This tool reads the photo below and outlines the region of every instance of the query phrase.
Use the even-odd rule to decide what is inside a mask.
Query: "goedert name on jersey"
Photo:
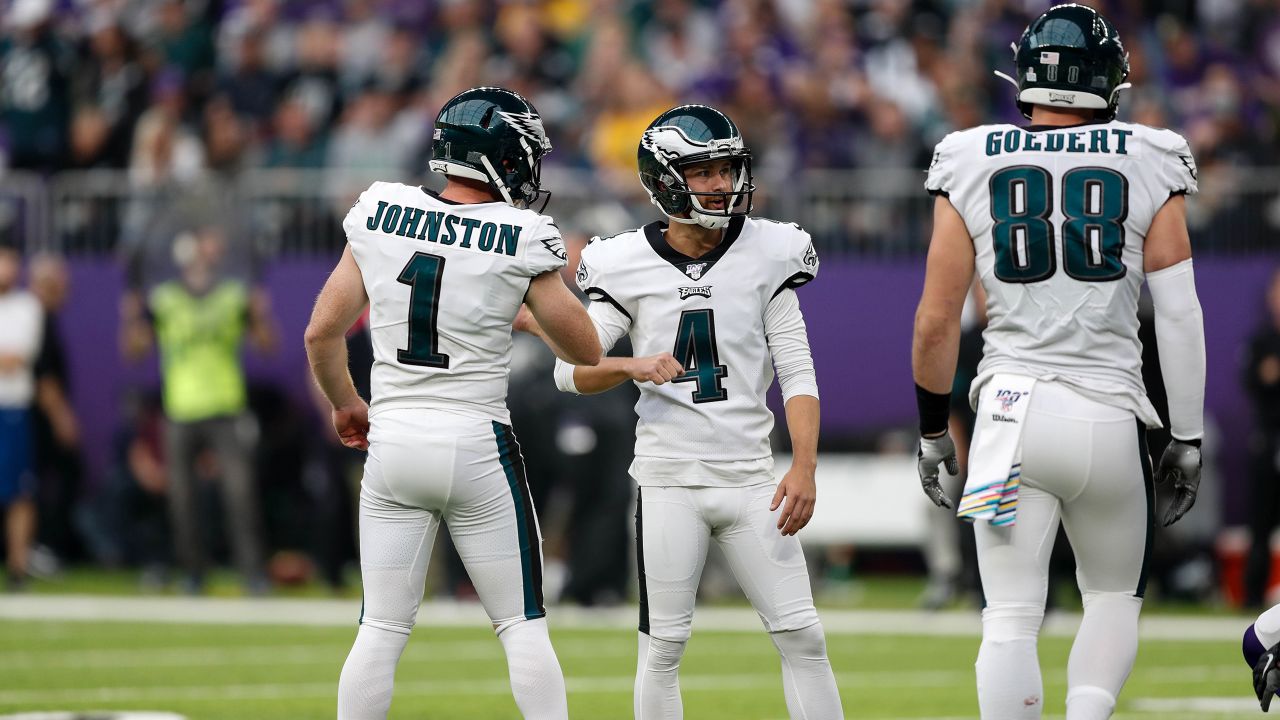
[[[607,303],[630,320],[630,336],[636,357],[671,352],[686,370],[683,375],[662,386],[639,382],[636,456],[717,461],[751,460],[769,456],[773,416],[765,404],[765,393],[774,376],[764,325],[765,308],[778,293],[808,283],[817,273],[819,261],[808,234],[796,225],[751,218],[733,220],[720,246],[700,258],[689,258],[673,250],[665,241],[665,224],[659,223],[606,239],[595,239],[585,250],[575,276],[580,287],[593,301]]]
[[[987,293],[988,326],[984,334],[983,375],[998,369],[1062,378],[1102,401],[1130,410],[1148,422],[1156,422],[1142,384],[1136,308],[1143,278],[1143,245],[1153,217],[1173,195],[1198,191],[1196,167],[1185,139],[1173,132],[1130,123],[1108,122],[1069,127],[1028,129],[1007,125],[990,125],[950,134],[938,145],[925,186],[930,192],[945,195],[963,218],[974,243],[977,270]]]
[[[444,409],[508,423],[506,400],[511,325],[533,276],[562,268],[566,255],[558,230],[548,217],[501,203],[455,204],[421,188],[393,183],[374,183],[349,212],[343,225],[370,299],[370,324],[375,356],[372,380],[373,410],[393,406]]]

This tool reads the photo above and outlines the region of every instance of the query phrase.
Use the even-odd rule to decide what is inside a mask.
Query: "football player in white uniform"
[[[430,168],[447,176],[448,184],[440,194],[416,186],[377,182],[362,194],[343,222],[349,243],[316,304],[305,340],[314,376],[333,407],[333,424],[345,445],[369,450],[360,496],[360,547],[364,600],[358,635],[340,676],[338,720],[385,718],[391,702],[395,669],[416,618],[436,531],[444,522],[506,652],[513,694],[523,717],[562,720],[568,715],[563,677],[547,633],[542,595],[541,539],[518,444],[510,426],[506,400],[512,323],[524,302],[566,359],[589,366],[599,361],[600,344],[588,316],[557,272],[567,260],[559,231],[550,218],[527,208],[544,193],[539,186],[540,159],[551,148],[536,110],[520,95],[497,87],[466,90],[445,105],[436,121]],[[358,398],[347,369],[344,333],[369,303],[374,354],[371,407]]]
[[[1191,508],[1199,482],[1205,369],[1203,322],[1193,277],[1183,195],[1197,192],[1196,168],[1185,140],[1173,132],[1113,120],[1128,71],[1127,56],[1111,23],[1089,7],[1064,5],[1052,8],[1029,25],[1015,49],[1019,106],[1031,126],[988,125],[954,133],[939,142],[925,186],[936,198],[925,284],[915,322],[913,365],[921,420],[920,477],[927,495],[940,506],[952,505],[937,483],[940,463],[955,473],[955,450],[946,432],[948,394],[955,368],[961,306],[976,268],[988,298],[985,353],[971,396],[979,417],[971,447],[969,477],[957,513],[974,520],[986,606],[976,670],[981,717],[1002,720],[1040,718],[1044,702],[1035,646],[1044,611],[1049,555],[1060,520],[1073,546],[1085,613],[1069,659],[1066,715],[1069,720],[1101,720],[1110,716],[1136,656],[1138,616],[1144,594],[1154,518],[1154,494],[1144,428],[1160,424],[1143,386],[1136,307],[1144,278],[1152,295],[1173,439],[1162,455],[1157,476],[1175,489],[1164,522],[1168,526]]]
[[[814,278],[819,262],[808,234],[796,225],[748,217],[754,192],[749,153],[734,122],[718,111],[702,105],[686,105],[664,112],[645,131],[638,150],[641,181],[668,220],[591,243],[584,251],[575,279],[591,300],[589,311],[606,349],[629,334],[635,357],[604,358],[596,368],[557,363],[557,386],[571,393],[598,393],[632,380],[639,386],[636,456],[630,472],[641,487],[636,517],[640,598],[639,655],[634,701],[636,719],[682,718],[677,671],[690,632],[697,588],[710,541],[717,542],[781,655],[786,702],[792,718],[833,719],[844,717],[799,542],[795,535],[811,518],[816,494],[814,478],[819,420],[817,387],[804,323],[795,289]],[[774,419],[764,400],[777,368],[794,451],[794,463],[780,483],[775,480],[769,437]]]

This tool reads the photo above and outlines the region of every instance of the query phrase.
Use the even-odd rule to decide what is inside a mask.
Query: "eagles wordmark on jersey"
[[[815,277],[820,263],[808,234],[796,225],[738,216],[726,227],[724,240],[713,251],[694,260],[673,250],[663,237],[664,223],[659,222],[603,240],[595,239],[583,252],[576,278],[581,289],[594,301],[608,303],[626,320],[636,357],[671,351],[685,373],[666,384],[639,383],[636,457],[714,461],[755,460],[772,456],[768,440],[774,419],[764,400],[774,375],[765,324],[766,308],[779,293],[803,285]]]

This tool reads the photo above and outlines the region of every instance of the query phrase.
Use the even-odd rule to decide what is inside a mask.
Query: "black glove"
[[[1253,669],[1253,676],[1254,688],[1263,712],[1267,712],[1273,696],[1280,690],[1280,669],[1277,665],[1277,661],[1280,657],[1280,643],[1270,649],[1259,658]]]
[[[1169,443],[1162,455],[1155,479],[1160,484],[1171,483],[1174,494],[1163,520],[1163,525],[1167,527],[1177,521],[1194,505],[1200,481],[1202,463],[1200,447],[1175,439]]]
[[[948,509],[955,507],[939,484],[939,463],[945,463],[948,473],[957,476],[959,469],[955,447],[948,433],[944,431],[942,435],[930,438],[921,437],[918,453],[918,472],[924,492],[935,505]]]

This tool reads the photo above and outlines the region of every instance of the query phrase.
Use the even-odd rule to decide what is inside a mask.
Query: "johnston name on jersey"
[[[984,334],[984,355],[970,401],[975,400],[983,382],[999,369],[1064,382],[1096,400],[1131,410],[1151,427],[1160,424],[1142,383],[1137,308],[1143,277],[1143,245],[1152,219],[1172,195],[1197,192],[1196,167],[1186,141],[1175,132],[1115,121],[1060,128],[989,125],[952,133],[938,144],[925,186],[931,193],[946,195],[963,218],[975,245],[976,267],[987,296],[988,326]]]
[[[563,267],[567,258],[558,228],[548,217],[503,203],[457,204],[420,187],[376,181],[349,211],[343,225],[371,303],[370,325],[374,352],[371,412],[397,406],[445,410],[510,424],[506,401],[512,325],[533,276]]]
[[[770,469],[772,456],[769,439],[774,417],[765,404],[765,394],[775,375],[766,330],[766,308],[782,292],[809,282],[817,273],[819,262],[808,234],[795,225],[754,218],[736,218],[727,226],[722,244],[696,260],[675,252],[665,240],[662,221],[590,244],[584,251],[576,276],[579,287],[597,304],[606,303],[617,312],[600,331],[606,348],[629,332],[635,357],[671,352],[684,369],[683,375],[666,384],[638,383],[636,463],[648,458],[716,463],[767,460]],[[593,320],[601,324],[600,312],[593,305]]]

